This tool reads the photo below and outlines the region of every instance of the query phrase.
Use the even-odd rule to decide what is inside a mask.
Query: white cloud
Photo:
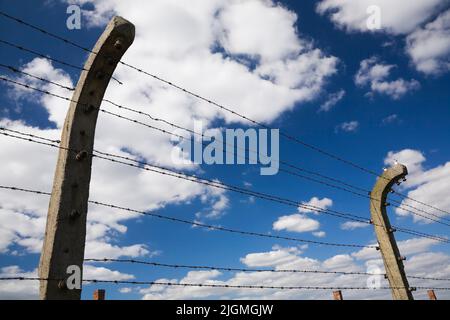
[[[318,13],[329,16],[330,20],[339,27],[348,31],[371,32],[366,25],[370,15],[367,11],[370,6],[378,6],[381,11],[381,31],[393,34],[408,34],[438,11],[442,4],[447,3],[447,0],[416,0],[412,2],[407,0],[398,0],[394,1],[388,0],[323,0],[318,3],[316,8]]]
[[[39,296],[39,281],[31,280],[12,280],[10,281],[0,281],[0,299],[5,300],[30,299],[36,300]],[[134,279],[134,275],[119,272],[119,271],[112,270],[102,267],[96,267],[89,264],[83,266],[83,279],[100,280],[129,280]],[[38,277],[37,269],[28,272],[21,269],[18,265],[4,266],[0,270],[0,277],[16,277],[33,278]],[[89,283],[85,283],[84,286],[89,285]]]
[[[450,71],[450,9],[441,14],[433,21],[415,31],[407,37],[407,42],[406,51],[409,54],[416,69],[426,74],[431,74],[436,75]]]
[[[343,131],[346,132],[354,132],[358,130],[359,126],[359,122],[357,121],[348,121],[350,122],[345,122],[340,124],[336,127],[335,132]]]
[[[423,203],[430,205],[434,208],[421,204],[409,199],[404,199],[401,204],[411,206],[432,214],[433,216],[428,215],[431,218],[436,220],[436,217],[449,215],[443,211],[450,212],[450,200],[447,195],[450,185],[450,161],[444,164],[427,170],[423,165],[426,159],[421,151],[409,149],[405,149],[397,152],[390,151],[385,160],[386,164],[391,165],[395,160],[407,166],[409,173],[407,177],[407,182],[402,184],[402,188],[407,190],[407,196]],[[413,215],[414,221],[419,221],[425,223],[431,223],[432,221],[417,215]],[[413,214],[397,207],[396,213],[405,216]],[[427,213],[419,212],[419,214],[427,216]],[[406,209],[412,209],[407,206]],[[413,209],[411,211],[418,211]]]
[[[134,43],[123,59],[134,64],[226,105],[258,121],[270,122],[300,103],[312,100],[323,90],[328,78],[336,73],[337,58],[330,56],[313,46],[313,42],[301,38],[297,30],[297,15],[272,1],[227,1],[223,0],[182,2],[173,0],[135,1],[132,6],[120,0],[107,1],[69,0],[73,3],[93,5],[83,18],[92,26],[104,26],[112,15],[117,14],[128,18],[135,24],[137,32]],[[188,203],[195,198],[199,198],[210,208],[202,211],[201,219],[218,219],[230,204],[225,192],[196,184],[95,159],[93,165],[90,194],[93,199],[148,211],[156,210],[165,206]],[[228,122],[243,122],[242,119],[222,111],[144,76],[120,65],[114,75],[126,84],[122,86],[112,80],[105,96],[111,100],[157,116],[187,128],[193,129],[193,119],[203,121],[206,128],[220,118]],[[172,161],[173,146],[168,136],[100,113],[96,131],[96,149],[148,161],[156,164],[199,172],[197,166],[177,164]],[[7,254],[13,245],[18,245],[27,252],[38,253],[42,242],[48,198],[39,196],[1,191],[0,197],[2,216],[0,238],[0,250]],[[0,172],[3,184],[24,186],[41,190],[51,190],[57,152],[46,147],[1,137]],[[123,246],[114,243],[127,233],[126,221],[138,218],[138,214],[89,205],[86,253],[94,255],[136,256],[153,254],[145,244],[130,244]],[[49,123],[40,128],[34,128],[24,123],[1,120],[2,126],[59,140],[68,104],[59,99],[10,85],[10,96],[20,108],[30,108],[29,100],[47,110]],[[34,59],[21,67],[25,71],[71,87],[75,83],[68,74],[45,59]],[[71,96],[69,91],[20,76],[21,82],[65,96]],[[125,115],[147,123],[148,117],[128,113]],[[249,59],[255,64],[252,68],[248,64]],[[104,103],[104,109],[114,108]],[[172,129],[159,123],[163,129]]]
[[[408,178],[411,178],[411,176],[415,176],[423,171],[422,164],[427,160],[424,156],[421,151],[410,149],[405,149],[396,152],[392,151],[389,152],[384,160],[385,165],[393,166],[396,162],[406,165],[408,169]]]
[[[302,204],[307,206],[316,207],[323,209],[325,209],[330,208],[333,204],[333,203],[332,199],[326,198],[319,199],[318,197],[312,197],[309,201],[305,202],[302,202]],[[302,207],[298,207],[298,211],[302,213],[308,213],[310,212],[317,213],[316,211],[306,208]]]
[[[422,252],[426,252],[428,250],[434,245],[440,244],[436,240],[424,238],[413,238],[411,239],[401,241],[397,241],[397,244],[402,255],[407,256],[415,254]],[[380,252],[373,248],[364,248],[352,254],[353,257],[359,260],[363,260],[380,259]],[[370,245],[376,245],[375,243]]]
[[[175,79],[177,83],[226,105],[238,107],[240,112],[258,121],[272,121],[284,111],[292,109],[296,103],[310,101],[322,90],[327,78],[336,72],[337,58],[327,55],[299,36],[296,29],[297,14],[270,1],[240,0],[189,1],[189,4],[173,0],[135,1],[135,6],[128,6],[118,0],[109,1],[101,0],[93,2],[96,11],[105,11],[98,16],[111,15],[111,9],[121,16],[127,17],[136,25],[137,35],[135,42],[126,54],[125,60],[132,61],[136,65],[144,65],[147,69],[168,79]],[[167,113],[181,124],[187,126],[192,125],[189,117],[181,117],[189,112],[207,123],[215,117],[223,118],[227,121],[244,121],[237,117],[223,112],[189,97],[173,99],[181,94],[172,90],[163,90],[159,83],[150,85],[148,79],[135,74],[129,75],[130,69],[119,68],[117,73],[120,78],[138,89],[129,92],[119,87],[117,96],[133,102],[152,89],[152,101],[143,100],[158,112]],[[79,0],[79,4],[92,1]],[[159,100],[170,97],[169,101]],[[249,67],[249,58],[253,66]],[[171,21],[169,28],[166,21]]]
[[[106,258],[113,258],[111,259],[122,257],[124,256],[133,257],[145,256],[150,254],[149,250],[147,249],[145,245],[139,244],[128,246],[123,247],[115,245],[101,241],[88,241],[86,245],[85,252],[85,256],[88,258],[93,258],[97,259]]]
[[[409,80],[405,80],[402,78],[395,80],[388,80],[391,74],[392,69],[396,67],[395,65],[389,65],[382,63],[377,57],[374,57],[361,61],[360,68],[355,77],[355,84],[361,87],[369,86],[370,92],[366,95],[371,96],[375,94],[383,94],[388,96],[395,100],[397,100],[404,96],[408,92],[416,90],[420,88],[419,82],[413,79]]]
[[[326,236],[326,232],[322,231],[315,231],[317,232],[313,232],[312,234],[317,237],[320,238],[324,238]]]
[[[135,278],[134,275],[128,274],[113,270],[103,267],[96,267],[86,263],[83,267],[83,279],[90,280],[131,280]]]
[[[300,233],[304,232],[308,232],[318,230],[320,227],[320,223],[316,220],[306,217],[300,214],[294,214],[292,215],[288,215],[279,217],[278,220],[273,223],[273,229],[278,231],[283,230]]]
[[[251,253],[240,259],[240,261],[249,267],[274,267],[281,264],[287,264],[292,262],[296,259],[296,255],[301,252],[298,248],[294,247],[285,248],[279,247],[275,247],[272,251],[259,253]]]
[[[278,247],[266,252],[249,253],[240,260],[249,268],[273,268],[277,270],[313,270],[359,272],[374,272],[373,266],[377,266],[377,272],[382,274],[384,269],[379,251],[374,250],[369,254],[362,251],[338,254],[321,260],[306,257],[302,251],[295,248],[288,248]],[[368,277],[354,275],[348,276],[333,274],[282,273],[260,272],[238,272],[227,278],[222,273],[211,271],[203,271],[201,272],[190,272],[180,279],[159,279],[159,281],[167,281],[179,283],[201,283],[235,285],[297,286],[330,286],[335,287],[352,286],[367,287]],[[186,288],[153,286],[141,291],[144,299],[184,299],[194,297],[198,298],[229,299],[332,299],[331,291],[327,290],[262,290],[207,288]],[[399,242],[401,253],[409,256],[404,265],[408,274],[431,277],[441,277],[445,278],[450,276],[449,255],[436,252],[430,252],[431,246],[437,243],[426,239],[411,239]],[[344,290],[346,299],[391,299],[391,294],[389,290]],[[436,286],[436,281],[410,279],[411,286]],[[414,293],[416,299],[427,299],[425,291],[419,291]],[[450,297],[448,293],[439,291],[439,299],[445,299]],[[380,285],[388,286],[387,280],[380,274]]]
[[[4,300],[27,299],[37,299],[38,295],[39,281],[0,281],[0,299]],[[37,269],[29,272],[24,271],[20,267],[15,265],[5,266],[0,269],[0,277],[37,277]]]
[[[302,41],[299,39],[294,26],[297,20],[296,14],[281,7],[273,5],[270,1],[260,1],[250,0],[248,1],[230,1],[219,13],[219,22],[224,31],[221,41],[227,52],[238,55],[239,54],[257,56],[266,61],[283,60],[291,54],[295,54],[301,50],[303,46]],[[261,32],[262,29],[267,32]]]
[[[346,222],[341,224],[340,226],[342,230],[352,230],[360,228],[364,228],[369,226],[369,224],[361,222],[355,221],[348,221]]]
[[[346,93],[343,89],[335,93],[328,95],[328,97],[327,101],[323,103],[320,107],[319,111],[329,112],[337,103],[343,99]]]
[[[337,271],[342,270],[348,270],[348,267],[352,265],[354,260],[351,255],[345,254],[341,254],[334,256],[324,261],[323,262],[324,267],[328,269],[332,269]]]
[[[133,289],[128,287],[124,287],[122,288],[121,289],[120,287],[119,292],[125,294],[131,293]]]
[[[396,114],[392,114],[382,119],[382,124],[385,125],[391,124],[395,122],[401,122],[401,120],[399,120],[399,116]]]

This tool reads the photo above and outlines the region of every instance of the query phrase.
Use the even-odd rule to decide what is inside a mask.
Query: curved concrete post
[[[395,230],[391,226],[386,209],[387,204],[386,200],[393,184],[404,178],[408,173],[406,166],[397,163],[395,166],[385,170],[381,177],[379,177],[371,193],[371,217],[373,222],[381,253],[385,266],[387,278],[392,289],[392,295],[394,300],[413,300],[413,298],[404,269],[403,261],[404,259],[400,254],[394,235]]]
[[[87,71],[82,72],[72,99],[79,102],[71,102],[62,131],[61,146],[77,152],[60,149],[54,178],[52,194],[49,205],[44,243],[39,266],[39,277],[50,281],[40,281],[40,299],[80,299],[81,289],[68,289],[66,279],[68,278],[67,267],[72,265],[80,267],[81,275],[84,256],[86,229],[86,223],[92,160],[91,155],[93,150],[96,122],[100,105],[111,77],[122,56],[132,43],[135,35],[134,25],[120,17],[114,17],[109,23],[88,58],[84,66]]]

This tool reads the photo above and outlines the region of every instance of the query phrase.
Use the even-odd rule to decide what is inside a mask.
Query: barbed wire
[[[260,269],[238,268],[225,267],[207,266],[192,265],[174,264],[161,263],[155,262],[145,261],[141,261],[133,259],[123,259],[101,258],[88,258],[83,260],[86,262],[107,262],[126,263],[146,265],[158,267],[164,267],[178,269],[197,269],[212,270],[234,272],[251,272],[260,273],[264,272],[279,273],[302,273],[325,274],[355,275],[378,275],[385,276],[385,274],[378,274],[362,272],[353,272],[335,271],[313,270],[280,269]]]
[[[279,168],[279,171],[306,180],[323,185],[361,197],[377,201],[381,201],[370,196],[371,191],[347,183],[335,178],[329,177],[325,175],[296,166],[281,160],[276,162],[280,163],[300,171],[306,172],[350,187],[354,189],[358,189],[366,193],[361,193],[339,186],[291,171],[283,168]],[[204,135],[187,128],[174,124],[164,119],[156,118],[149,114],[135,109],[118,104],[107,99],[102,100],[121,109],[122,109],[146,116],[153,120],[162,122],[172,127],[183,130],[195,135],[212,139],[211,136]],[[412,214],[434,222],[440,223],[440,221],[410,210],[406,209],[406,207],[419,211],[439,219],[445,220],[450,222],[450,219],[437,215],[398,201],[391,199],[391,202],[395,203],[394,206]],[[144,126],[154,130],[157,130],[166,134],[173,135],[186,141],[188,138],[147,124],[137,120],[119,115],[108,111],[103,111],[120,119]],[[250,152],[258,153],[256,151],[248,148],[238,148]],[[246,155],[242,157],[249,161],[249,156]],[[214,139],[219,143],[225,143],[219,139],[218,139]],[[227,149],[225,152],[230,153]],[[240,156],[238,152],[236,156]],[[445,225],[450,226],[450,224],[446,224]]]
[[[247,268],[225,267],[198,265],[172,264],[149,261],[145,261],[133,259],[102,258],[88,258],[83,260],[86,262],[104,262],[125,263],[138,264],[159,267],[163,267],[177,269],[190,269],[213,270],[231,272],[235,272],[262,273],[266,272],[275,273],[295,273],[318,274],[348,275],[378,276],[382,276],[386,278],[386,273],[357,272],[322,270],[312,270],[290,269],[263,269]],[[450,278],[439,278],[435,277],[413,276],[408,276],[408,278],[439,281],[450,281]]]
[[[344,213],[334,210],[321,208],[317,206],[307,204],[273,195],[262,193],[231,185],[221,182],[199,177],[182,172],[176,170],[127,157],[99,151],[95,149],[95,154],[90,155],[90,156],[109,161],[133,167],[139,169],[158,173],[206,185],[225,190],[228,190],[254,197],[291,206],[298,207],[332,216],[339,217],[345,219],[364,223],[371,224],[370,220],[364,217],[348,213]],[[38,143],[56,148],[62,148],[76,153],[79,150],[73,150],[49,143],[45,143],[33,140],[32,138],[24,138],[15,136],[1,131],[0,134],[25,141]],[[117,159],[127,160],[134,163],[125,162]]]
[[[211,100],[197,94],[166,80],[144,70],[119,60],[119,63],[146,75],[154,79],[166,84],[179,90],[196,98],[213,105],[221,109],[231,113],[241,118],[259,126],[269,129],[272,129],[270,127],[260,122],[251,119]],[[381,178],[386,179],[385,177],[372,170],[363,167],[353,162],[331,153],[313,145],[305,142],[280,130],[280,135],[288,139],[324,155],[341,162],[353,167],[359,170]],[[0,15],[21,24],[38,31],[45,35],[49,36],[87,52],[98,55],[98,53],[74,42],[42,28],[18,18],[1,11],[0,10]],[[450,212],[414,199],[399,192],[395,192],[397,195],[446,214],[450,214]],[[120,83],[121,83],[118,79],[112,78]]]
[[[426,203],[415,199],[408,196],[393,189],[392,188],[392,193],[393,193],[403,198],[411,201],[425,206],[435,210],[438,211],[439,211],[445,214],[450,214],[448,211],[438,208],[437,207]]]
[[[107,99],[103,99],[103,101],[108,103],[121,109],[147,116],[152,120],[164,123],[171,126],[171,127],[183,130],[195,135],[198,135],[206,138],[207,136],[175,124],[161,118],[157,118],[147,113],[131,108],[119,104]],[[281,160],[279,161],[275,161],[295,169],[296,170],[320,177],[364,192],[369,192],[368,190],[349,184],[341,180],[324,175],[320,173],[297,166]],[[74,90],[74,88],[69,88],[63,85],[36,76],[19,70],[16,68],[11,66],[0,64],[0,65],[15,72],[21,73],[30,77],[46,82],[50,83],[65,89]],[[281,168],[280,171],[305,179],[309,179],[318,183],[327,184],[321,181],[286,170]],[[29,86],[10,80],[9,82],[29,88]],[[146,124],[130,119],[123,118],[126,120],[144,125]],[[246,151],[256,153],[256,151],[248,148],[240,148]],[[331,187],[346,190],[346,189],[337,186],[329,185]],[[48,94],[48,92],[40,89],[38,91],[44,94]],[[153,126],[147,126],[153,129],[159,130],[160,129]],[[67,100],[67,98],[57,95],[55,96]],[[164,133],[173,134],[164,130],[160,130]],[[176,137],[185,138],[177,134]],[[4,77],[2,81],[8,81]],[[118,114],[109,113],[116,116]],[[248,155],[244,157],[248,160]],[[67,101],[73,101],[72,99]],[[349,190],[348,192],[353,192]]]
[[[334,216],[349,220],[370,224],[374,224],[373,222],[364,220],[359,216],[328,209],[323,209],[316,206],[300,204],[291,200],[261,193],[225,184],[221,182],[217,181],[200,178],[180,172],[174,171],[171,169],[154,165],[127,157],[95,150],[94,152],[99,154],[92,154],[91,156],[105,160],[137,168],[142,170],[146,170],[164,175],[172,176],[178,178],[214,187],[260,198],[265,200],[272,201],[292,206],[299,207],[299,206],[309,210],[319,212],[327,215]],[[393,226],[397,231],[418,236],[432,239],[439,242],[450,243],[448,239],[433,235],[429,235],[421,232],[404,228],[400,228]],[[0,134],[25,141],[37,143],[52,147],[71,151],[77,154],[78,150],[73,150],[49,143],[35,141],[31,138],[26,138],[14,136],[2,131],[6,131],[4,130],[6,129],[0,130]],[[129,163],[114,159],[108,158],[109,157],[116,158],[134,162],[138,164]],[[154,167],[155,169],[147,168],[146,166]],[[209,228],[212,226],[203,226]]]
[[[87,201],[92,204],[105,207],[153,217],[174,222],[177,222],[207,229],[251,236],[298,242],[319,245],[342,247],[365,248],[378,249],[378,246],[372,245],[345,244],[339,243],[335,243],[288,237],[269,234],[241,230],[206,224],[200,222],[182,219],[165,215],[134,209],[116,205],[93,200]],[[24,192],[28,193],[51,196],[51,193],[47,192],[23,188],[0,185],[0,189]]]
[[[33,78],[37,80],[51,84],[70,91],[74,91],[75,89],[76,88],[66,86],[56,82],[40,77],[37,76],[16,68],[13,66],[7,65],[0,63],[0,67],[4,68],[15,73],[22,74],[28,77]]]
[[[309,177],[281,168],[280,171],[292,175],[327,186],[353,194],[362,197],[379,201],[378,199],[374,199],[370,196],[356,192],[351,190]],[[0,76],[0,80],[11,83],[45,94],[71,102],[79,103],[78,101],[44,90],[32,87],[29,85],[25,84],[9,79]],[[160,128],[143,123],[137,120],[122,116],[103,109],[99,110],[103,112],[133,123],[142,125],[154,130],[156,130],[166,134],[174,135],[182,139],[188,139],[185,137],[172,133]],[[400,204],[395,206],[405,211],[431,221],[448,226],[450,226],[450,224],[443,222],[404,208],[401,203],[393,199],[390,200]],[[139,111],[126,107],[122,106],[106,99],[104,101],[115,106],[131,111],[142,114],[146,114]],[[436,217],[436,218],[450,221],[450,220],[417,208],[407,205],[405,205],[414,209]],[[147,115],[153,119],[153,117],[147,114]],[[184,128],[183,129],[191,131],[191,130]],[[167,120],[165,123],[169,123]],[[179,128],[183,127],[177,126]]]
[[[81,71],[89,71],[89,70],[83,67],[78,66],[71,63],[68,63],[62,60],[55,58],[51,57],[40,52],[27,48],[23,46],[12,43],[12,42],[1,39],[0,40],[0,44],[1,44],[17,49],[21,51],[26,52],[35,56],[46,59],[71,68]],[[119,84],[122,85],[123,83],[115,77],[111,75],[111,79],[115,81]]]
[[[88,104],[84,103],[56,94],[50,92],[46,90],[39,89],[26,84],[2,77],[0,77],[1,81],[9,82],[35,91],[68,101],[81,104],[87,106]],[[187,139],[187,138],[157,127],[146,124],[135,119],[133,119],[102,109],[98,110],[102,112],[136,124],[139,124],[166,134],[174,135],[182,139]],[[325,185],[338,189],[363,197],[379,201],[378,199],[373,199],[372,197],[352,191],[342,187],[333,185],[313,178],[301,175],[285,169],[281,169],[279,170],[289,174],[297,176]],[[414,215],[416,215],[439,224],[445,225],[450,227],[450,224],[440,221],[410,210],[406,209],[401,206],[397,206],[397,207]],[[368,222],[362,217],[353,215],[354,218],[363,219],[358,222]],[[128,158],[124,159],[134,161],[134,159]],[[433,214],[423,211],[426,213],[433,215]],[[112,103],[108,99],[107,102]]]
[[[285,290],[382,290],[401,289],[405,289],[404,287],[348,287],[318,286],[277,286],[255,285],[236,285],[204,283],[181,283],[173,282],[151,281],[114,280],[88,279],[83,279],[83,283],[103,283],[116,284],[139,285],[145,285],[185,287],[199,287],[233,289],[262,289]],[[63,279],[55,279],[35,277],[0,277],[0,281],[56,281],[60,282]],[[420,289],[450,290],[450,288],[431,288],[421,287]],[[413,291],[419,288],[415,287],[407,288],[407,289]]]
[[[139,285],[145,285],[185,287],[203,287],[212,288],[235,289],[262,289],[285,290],[362,290],[381,290],[406,289],[411,291],[424,290],[449,291],[450,287],[424,287],[426,286],[404,288],[406,287],[392,287],[380,286],[368,287],[370,286],[362,287],[334,286],[277,286],[255,285],[236,285],[204,283],[181,283],[173,282],[151,281],[114,280],[88,279],[83,279],[83,283],[101,283],[116,284]],[[36,277],[0,277],[0,281],[57,281],[59,282],[63,279],[55,279]]]
[[[68,67],[82,71],[88,71],[87,69],[78,66],[49,56],[44,54],[24,47],[20,45],[14,44],[8,41],[1,39],[0,40],[0,44],[1,44],[26,52],[35,56],[37,56],[57,63]]]
[[[357,196],[379,201],[378,199],[374,199],[369,195],[356,192],[343,187],[334,185],[320,180],[299,174],[286,169],[280,168],[279,171],[304,179],[352,194]],[[443,220],[450,221],[449,219],[434,214],[397,201],[391,198],[391,202],[397,203],[396,207],[412,214],[437,223],[445,225],[450,227],[450,224],[437,220],[414,211],[409,210],[403,207],[403,205],[414,209]],[[98,110],[102,112],[130,122],[144,126],[151,129],[159,131],[165,134],[176,136],[181,139],[188,139],[185,137],[174,133],[168,132],[168,131],[142,122],[135,119],[133,119],[102,109]],[[80,103],[78,101],[44,90],[32,87],[26,84],[2,77],[0,77],[0,80],[11,83],[45,94],[71,102]],[[105,98],[103,101],[123,109],[136,112],[136,113],[145,114],[154,119],[151,115],[127,107],[121,106]],[[182,129],[194,132],[196,131],[185,128]],[[177,128],[183,128],[180,126],[175,125]],[[165,123],[171,123],[165,120],[164,120]],[[79,103],[83,105],[87,105],[88,104]],[[353,188],[359,188],[354,186],[353,186]],[[157,120],[161,122],[161,119]]]

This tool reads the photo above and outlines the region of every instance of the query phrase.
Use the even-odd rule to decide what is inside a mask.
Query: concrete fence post
[[[386,272],[387,278],[392,289],[392,295],[394,300],[413,300],[412,289],[409,285],[404,269],[403,261],[405,258],[401,256],[394,235],[395,231],[390,224],[386,209],[388,205],[387,201],[387,197],[394,183],[399,183],[400,179],[405,178],[408,173],[406,166],[397,164],[392,167],[385,170],[382,175],[378,179],[371,193],[370,208],[372,221],[374,226]]]

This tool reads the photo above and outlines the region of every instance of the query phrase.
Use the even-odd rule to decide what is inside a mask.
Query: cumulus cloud
[[[278,220],[273,223],[273,229],[278,231],[283,230],[300,233],[304,232],[308,232],[317,230],[320,226],[320,224],[317,220],[306,217],[300,214],[292,214],[294,215],[281,216]]]
[[[372,249],[365,249],[354,252],[336,254],[322,260],[307,257],[301,249],[289,247],[275,247],[268,251],[250,253],[239,259],[246,267],[255,268],[269,268],[277,270],[308,270],[366,272],[374,274],[378,279],[381,286],[389,286],[384,277],[384,269],[379,251]],[[366,287],[371,284],[369,277],[365,276],[350,276],[330,274],[286,273],[256,272],[238,272],[228,277],[217,271],[193,271],[178,279],[161,279],[157,281],[167,281],[177,283],[194,283],[199,281],[203,283],[229,285],[303,286],[355,286]],[[140,291],[144,299],[183,299],[195,297],[205,298],[264,299],[332,299],[331,291],[313,290],[277,290],[265,289],[258,290],[211,288],[191,288],[159,286],[151,286]],[[409,257],[405,262],[406,274],[430,277],[448,277],[450,273],[450,268],[447,267],[450,256],[439,252],[429,252],[437,242],[429,239],[413,239],[399,242],[400,251]],[[343,290],[347,299],[391,299],[391,293],[387,290]],[[410,279],[410,285],[415,286],[436,286],[434,281],[426,280]],[[419,291],[414,293],[415,299],[426,299],[426,291]],[[448,293],[442,291],[439,298],[444,299],[449,297]]]
[[[399,0],[395,1],[385,0],[322,0],[317,5],[316,9],[319,14],[328,16],[333,23],[339,27],[348,31],[368,32],[371,31],[367,26],[367,22],[371,14],[368,10],[369,7],[376,6],[380,9],[381,19],[381,31],[392,34],[408,34],[434,14],[448,1],[444,0],[417,0],[413,2],[406,0]]]
[[[31,280],[25,280],[21,281],[0,281],[0,299],[5,300],[30,299],[35,300],[39,298],[39,281]],[[135,279],[133,275],[110,269],[103,267],[98,267],[88,264],[83,266],[83,278],[93,280],[128,280]],[[30,271],[25,271],[16,265],[11,265],[0,268],[0,277],[16,277],[33,278],[38,277],[38,273],[37,269]],[[90,285],[87,281],[83,286]]]
[[[382,124],[385,125],[391,124],[397,122],[401,122],[398,115],[396,114],[392,114],[382,119]]]
[[[39,281],[0,281],[0,299],[6,300],[23,299],[31,300],[32,299],[37,299],[38,295]],[[28,272],[23,270],[17,265],[12,265],[10,266],[5,266],[0,269],[0,277],[37,277],[37,269]]]
[[[369,226],[369,224],[361,222],[355,221],[349,221],[342,223],[340,226],[342,230],[352,230],[360,228],[364,228]]]
[[[407,37],[407,43],[406,50],[417,70],[426,74],[438,75],[450,71],[450,10],[447,10],[438,16],[435,20],[416,30]]]
[[[336,133],[340,131],[347,132],[354,132],[358,130],[359,126],[360,125],[358,121],[351,121],[347,122],[344,122],[335,127],[335,131]]]
[[[428,169],[424,167],[426,161],[426,157],[421,151],[410,149],[406,149],[396,152],[390,151],[385,159],[385,164],[391,165],[396,161],[407,166],[409,173],[407,177],[408,181],[401,185],[407,193],[408,197],[432,206],[432,207],[427,206],[409,199],[404,199],[401,204],[411,206],[432,214],[434,216],[427,215],[433,219],[447,215],[444,211],[450,211],[450,200],[447,195],[450,184],[450,162]],[[431,223],[432,221],[417,215],[413,215],[413,220],[425,223]],[[407,216],[412,214],[400,208],[396,208],[396,213],[403,216]],[[421,214],[427,216],[426,213],[418,212]]]
[[[328,95],[328,97],[327,101],[323,103],[320,107],[319,111],[329,112],[335,105],[343,99],[346,93],[343,89],[339,91]]]
[[[301,203],[307,206],[316,207],[317,207],[321,209],[325,209],[330,208],[333,204],[333,203],[332,199],[326,198],[319,199],[318,197],[312,197],[309,201]],[[306,208],[302,207],[298,207],[298,211],[302,213],[308,213],[310,212],[317,213],[316,211]]]
[[[300,233],[307,232],[311,232],[315,236],[321,238],[326,236],[326,233],[323,231],[319,231],[320,225],[319,221],[306,216],[307,213],[313,213],[317,215],[320,214],[311,208],[305,207],[299,207],[298,210],[301,213],[297,214],[287,215],[279,217],[273,224],[273,229],[279,231],[283,230]],[[327,209],[333,205],[333,201],[328,198],[319,199],[318,197],[314,197],[307,201],[301,203],[314,208]]]
[[[319,238],[323,238],[326,237],[326,232],[324,231],[315,231],[317,232],[312,232],[313,235]]]
[[[329,77],[336,73],[338,59],[315,47],[311,41],[302,39],[297,31],[297,14],[271,1],[227,1],[223,0],[182,2],[173,0],[137,1],[131,6],[120,0],[107,1],[71,0],[67,2],[81,5],[88,25],[103,27],[114,14],[129,18],[135,24],[137,32],[135,41],[124,57],[125,61],[142,67],[232,108],[256,120],[268,123],[300,103],[315,99],[323,90]],[[230,205],[226,192],[197,184],[94,159],[90,193],[92,199],[148,211],[157,210],[166,206],[188,203],[194,199],[200,199],[207,208],[200,213],[200,219],[219,219]],[[108,99],[157,116],[193,130],[193,119],[202,121],[206,128],[220,120],[238,123],[243,120],[150,79],[120,65],[115,74],[126,86],[111,82],[106,93]],[[100,113],[96,131],[96,149],[179,169],[202,173],[197,166],[173,161],[173,145],[169,136],[121,121]],[[48,198],[2,191],[0,195],[1,204],[0,251],[8,255],[16,244],[27,253],[38,253],[42,243]],[[2,183],[47,191],[51,189],[57,152],[46,147],[1,137],[0,142],[2,147],[0,175],[5,178]],[[114,243],[126,235],[128,228],[126,222],[140,215],[89,205],[86,253],[92,255],[130,256],[134,257],[155,254],[147,245],[137,243],[124,246]],[[68,105],[59,99],[14,86],[9,86],[9,95],[24,111],[45,110],[49,117],[37,128],[24,122],[1,119],[1,126],[59,140]],[[63,70],[55,67],[48,60],[37,58],[26,63],[20,68],[29,73],[72,87],[76,81]],[[21,81],[41,89],[69,97],[71,93],[61,88],[24,77],[17,77]],[[148,117],[128,113],[123,115],[148,123]],[[170,131],[170,127],[158,123],[162,128]],[[103,104],[103,108],[108,109],[113,107]]]
[[[416,90],[420,88],[420,84],[416,79],[407,80],[400,78],[393,80],[388,80],[391,74],[392,69],[396,67],[395,65],[388,65],[383,63],[376,57],[372,57],[361,61],[360,68],[355,77],[355,84],[361,87],[369,86],[370,90],[366,95],[371,96],[375,94],[383,94],[388,96],[395,100],[397,100],[404,96],[408,92]]]
[[[221,103],[235,108],[239,107],[239,111],[258,121],[270,122],[284,111],[292,109],[296,103],[308,101],[316,97],[326,83],[327,78],[336,73],[337,58],[327,55],[310,42],[300,37],[296,30],[297,14],[271,1],[244,1],[238,0],[192,1],[188,4],[177,1],[136,1],[135,6],[127,6],[121,1],[92,1],[80,0],[75,2],[82,4],[92,2],[95,11],[99,12],[98,16],[111,16],[111,10],[118,14],[131,19],[138,30],[135,42],[126,55],[125,59],[137,65],[142,65],[165,78],[176,79],[177,83]],[[177,96],[176,90],[161,90],[157,84],[152,83],[152,106],[159,112],[172,114],[176,109],[182,108],[184,112],[195,113],[195,117],[208,123],[215,117],[223,118],[226,122],[241,122],[244,120],[230,114],[224,113],[189,97],[181,101],[157,101],[161,98]],[[128,69],[117,70],[118,75],[143,90],[151,87],[139,76],[133,73],[133,78],[128,79]],[[129,93],[119,92],[122,97],[143,96],[143,91]],[[177,116],[183,125],[189,125],[189,117]],[[95,23],[102,23],[104,19],[100,19]],[[170,29],[166,24],[170,21]],[[157,107],[164,104],[165,108]]]

